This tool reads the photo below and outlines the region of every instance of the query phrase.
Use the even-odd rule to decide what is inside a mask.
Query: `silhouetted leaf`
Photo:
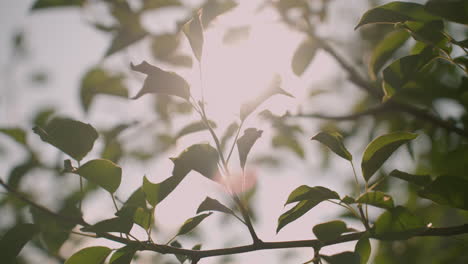
[[[81,6],[84,2],[86,0],[37,0],[34,4],[31,9],[34,10],[49,8],[64,7],[77,7]]]
[[[208,0],[203,4],[202,8],[203,12],[202,11],[201,18],[202,24],[204,28],[208,27],[211,22],[217,17],[220,15],[229,11],[238,5],[236,1],[230,0]]]
[[[23,129],[19,128],[0,128],[0,133],[2,133],[14,140],[18,143],[24,146],[26,146],[27,142],[26,141],[26,133]]]
[[[66,118],[57,117],[51,120],[44,128],[34,126],[33,131],[40,136],[40,139],[54,146],[79,162],[93,147],[94,143],[98,136],[97,132],[91,125],[83,123],[82,122]]]
[[[186,135],[197,132],[202,131],[208,129],[203,121],[196,121],[185,126],[176,134],[175,139],[178,139]],[[210,125],[212,128],[216,128],[216,124],[212,121],[208,121]]]
[[[38,228],[33,224],[20,223],[10,229],[1,237],[0,242],[0,258],[3,263],[15,263],[16,256],[18,255],[26,243],[34,237],[38,232]]]
[[[184,175],[180,176],[172,176],[166,179],[159,183],[155,184],[151,183],[146,177],[146,175],[143,179],[143,183],[142,188],[146,196],[146,199],[153,207],[166,198],[177,186],[183,179],[186,176]]]
[[[225,33],[223,37],[223,43],[226,44],[235,44],[240,42],[248,38],[250,33],[250,26],[246,25],[248,26],[241,26],[228,28]]]
[[[180,44],[180,39],[179,34],[171,34],[165,33],[167,34],[163,34],[152,37],[151,50],[154,57],[160,59],[164,60],[169,56],[170,56],[175,53]]]
[[[227,141],[232,137],[233,137],[237,130],[238,130],[239,126],[237,123],[238,122],[233,122],[227,127],[220,141],[221,141],[221,149],[225,149]]]
[[[132,219],[123,218],[119,217],[114,217],[116,218],[107,219],[99,222],[91,226],[85,227],[84,226],[81,230],[85,232],[89,232],[100,233],[110,232],[129,233],[133,225],[133,223]]]
[[[322,255],[321,257],[325,260],[330,264],[360,264],[360,258],[358,254],[353,252],[343,252],[330,256],[326,256]]]
[[[239,155],[240,164],[242,169],[244,169],[246,163],[247,157],[252,147],[258,138],[260,138],[263,132],[262,130],[259,130],[255,128],[249,128],[245,130],[244,129],[244,134],[237,140],[237,144]]]
[[[395,52],[399,48],[406,42],[410,35],[407,31],[403,30],[396,30],[398,31],[393,31],[386,35],[378,44],[374,49],[371,56],[369,63],[369,73],[372,78],[375,79],[378,72],[382,67]]]
[[[139,207],[135,212],[133,219],[134,223],[142,227],[143,229],[148,230],[150,227],[152,223],[153,219],[153,211],[149,209],[141,207]]]
[[[373,191],[362,194],[356,201],[356,203],[361,203],[370,205],[386,209],[390,209],[394,207],[394,203],[392,198],[391,196],[379,191]]]
[[[147,75],[142,89],[131,99],[137,99],[143,95],[149,93],[158,93],[176,96],[181,97],[188,100],[190,95],[189,85],[184,79],[175,73],[165,71],[155,66],[151,65],[144,60],[141,64],[137,65],[131,64],[131,69]]]
[[[409,182],[420,186],[424,186],[430,183],[431,181],[431,177],[428,175],[417,175],[411,174],[397,170],[392,170],[394,171],[390,172],[389,176],[395,177]]]
[[[433,182],[426,186],[419,193],[420,196],[431,200],[439,204],[462,209],[468,210],[468,195],[467,191],[468,185],[468,180],[462,178],[451,176],[441,176],[436,178]]]
[[[313,228],[313,232],[317,238],[318,239],[323,242],[333,241],[334,240],[340,237],[343,233],[347,232],[348,229],[346,225],[343,221],[335,220],[315,225]]]
[[[198,214],[199,213],[207,211],[215,211],[222,212],[228,214],[234,215],[234,212],[230,209],[222,204],[218,201],[209,197],[206,197],[205,199],[199,206],[196,213]]]
[[[356,203],[356,201],[353,197],[347,196],[346,196],[340,200],[343,201],[341,202],[348,204],[352,204]]]
[[[337,132],[321,132],[310,139],[315,140],[316,140],[327,146],[329,148],[336,154],[347,160],[352,161],[352,156],[349,152],[344,145],[342,141],[342,136]]]
[[[426,10],[432,13],[443,17],[448,20],[459,23],[464,24],[468,24],[468,18],[467,14],[468,6],[468,2],[464,0],[455,0],[445,1],[435,0],[431,0],[426,3]]]
[[[363,235],[358,241],[355,246],[355,253],[357,253],[359,255],[360,259],[360,264],[367,264],[368,261],[370,257],[371,251],[371,245],[369,239],[367,235]]]
[[[218,173],[218,168],[217,166],[219,158],[217,150],[208,144],[194,144],[183,151],[179,156],[175,158],[170,158],[174,163],[173,175],[182,177],[188,174],[191,170],[195,170],[204,176],[211,179]]]
[[[245,120],[255,109],[272,96],[278,94],[282,94],[290,97],[294,97],[289,93],[280,88],[281,80],[279,76],[275,76],[268,88],[265,90],[259,95],[252,100],[246,103],[242,104],[241,108],[240,109],[240,116],[241,120]]]
[[[416,3],[412,3],[395,1],[387,4],[382,5],[367,11],[361,18],[360,22],[358,24],[355,28],[356,29],[363,25],[374,23],[395,23],[409,21],[414,21],[425,22],[438,19],[438,17],[433,15],[429,13],[425,10],[424,6]]]
[[[320,203],[320,201],[314,200],[303,200],[297,204],[292,208],[286,212],[281,215],[278,219],[278,223],[276,231],[277,233],[285,226],[290,223],[294,221],[306,213],[315,206]]]
[[[115,251],[112,255],[110,259],[109,264],[130,264],[136,252],[136,250],[134,247],[130,246],[125,246]]]
[[[192,19],[187,22],[183,27],[183,31],[188,39],[193,52],[198,61],[201,61],[202,56],[204,39],[203,32],[203,27],[200,19],[201,13],[202,12],[198,12],[198,13],[194,15]]]
[[[176,257],[181,264],[182,264],[187,260],[187,256],[178,254],[175,254]],[[170,246],[178,248],[182,248],[182,245],[177,240],[173,241],[170,245]]]
[[[102,264],[107,257],[111,252],[111,249],[101,246],[93,246],[95,247],[90,247],[82,249],[74,254],[69,258],[66,260],[65,264]]]
[[[108,160],[102,159],[96,159],[87,162],[76,170],[76,173],[90,181],[98,185],[106,190],[111,193],[113,193],[117,190],[121,183],[122,169],[114,163]]]
[[[112,75],[104,70],[100,68],[93,68],[87,72],[82,79],[81,83],[80,94],[81,103],[84,110],[88,111],[91,104],[94,98],[98,94],[103,94],[127,98],[128,96],[128,92],[127,88],[124,83],[124,75]]]
[[[204,219],[212,214],[213,213],[208,213],[204,214],[198,215],[192,218],[187,219],[184,223],[180,228],[177,234],[177,236],[186,234],[192,230],[201,223]]]
[[[415,234],[422,232],[426,229],[424,222],[418,217],[413,214],[406,208],[401,206],[397,206],[381,214],[374,224],[375,234],[378,238],[383,239],[407,239]]]
[[[383,164],[391,155],[396,149],[402,145],[416,138],[417,136],[416,134],[405,132],[396,132],[388,134],[379,137],[375,139],[366,147],[361,164],[363,176],[367,182],[371,177]]]
[[[318,48],[314,40],[310,39],[307,39],[300,44],[296,50],[293,56],[291,66],[294,73],[298,76],[302,75],[310,64],[315,56],[316,53]]]
[[[330,199],[340,199],[337,193],[327,188],[320,186],[311,187],[303,185],[291,192],[285,204],[286,205],[295,202],[306,200],[316,201],[317,204],[323,201]]]

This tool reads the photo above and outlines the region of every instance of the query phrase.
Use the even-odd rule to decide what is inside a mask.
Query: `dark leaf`
[[[209,197],[206,197],[206,198],[199,206],[196,213],[198,214],[199,213],[207,211],[215,211],[222,212],[228,214],[234,215],[234,212],[230,209],[216,200]]]
[[[34,237],[38,232],[38,228],[33,224],[18,224],[10,229],[1,237],[0,242],[0,258],[3,263],[15,263],[16,256],[18,255],[26,243]]]
[[[383,66],[391,57],[395,52],[399,48],[406,42],[410,35],[407,31],[403,30],[396,30],[398,31],[393,31],[386,35],[373,50],[369,63],[369,73],[372,78],[375,79],[378,72]]]
[[[431,200],[439,204],[462,209],[468,210],[468,195],[467,191],[468,185],[468,180],[462,178],[451,176],[441,176],[436,178],[433,182],[426,186],[419,193],[420,196]]]
[[[390,172],[389,176],[395,177],[409,182],[420,186],[424,186],[430,183],[431,181],[431,177],[428,175],[417,175],[411,174],[397,170],[392,170],[394,171]]]
[[[110,259],[109,264],[130,264],[136,252],[136,250],[134,247],[130,246],[125,246],[115,251],[112,255]]]
[[[335,255],[329,256],[322,256],[324,255],[320,256],[330,264],[360,264],[360,258],[358,254],[353,252],[343,252]]]
[[[413,21],[425,22],[439,19],[438,17],[431,14],[426,11],[423,5],[418,4],[414,3],[395,1],[384,5],[382,5],[367,11],[362,17],[359,23],[355,28],[356,29],[363,25],[375,23],[390,23],[392,24],[400,22]]]
[[[81,230],[85,232],[102,233],[110,232],[129,233],[133,225],[133,223],[132,219],[128,219],[119,217],[114,217],[116,218],[107,219],[99,222],[91,226],[85,227],[84,226]]]
[[[155,184],[151,183],[146,177],[143,178],[143,182],[142,189],[145,194],[147,201],[154,207],[168,196],[177,186],[183,179],[185,175],[181,176],[172,176],[166,179],[159,183]]]
[[[363,176],[367,182],[371,177],[383,164],[391,155],[395,151],[402,145],[416,138],[417,136],[416,134],[405,132],[396,132],[388,134],[379,137],[374,140],[366,147],[361,164]]]
[[[286,212],[281,215],[278,219],[278,223],[276,232],[278,233],[283,227],[290,223],[294,221],[306,213],[311,209],[321,202],[319,202],[315,200],[303,200],[297,204],[292,208]]]
[[[407,22],[401,25],[402,27],[407,29],[416,40],[432,46],[437,47],[449,53],[451,52],[451,47],[449,38],[444,31],[444,25],[443,21],[439,20],[436,20],[428,22]]]
[[[74,254],[69,258],[67,260],[64,264],[102,264],[110,253],[111,253],[111,249],[101,246],[94,246],[96,247],[91,247],[85,248],[79,251]]]
[[[342,137],[339,133],[335,132],[321,132],[310,139],[315,140],[316,140],[327,146],[329,148],[336,154],[347,160],[352,161],[352,156],[349,152],[344,145],[342,141]]]
[[[133,70],[147,75],[142,89],[131,99],[137,99],[143,95],[149,93],[159,93],[163,94],[176,96],[181,97],[188,100],[190,96],[190,92],[188,83],[181,77],[175,73],[165,71],[155,66],[151,65],[144,60],[141,64],[137,65],[131,64],[131,69]]]
[[[20,185],[21,181],[26,174],[34,169],[40,165],[38,161],[35,156],[31,156],[25,161],[14,167],[11,170],[8,177],[8,185],[14,189],[18,189],[19,185]]]
[[[201,18],[202,24],[204,28],[208,27],[211,22],[217,17],[220,15],[229,11],[238,5],[236,1],[230,0],[207,0],[202,7],[203,13],[202,11]]]
[[[168,7],[175,7],[180,6],[183,4],[178,0],[146,0],[142,2],[144,3],[142,9],[145,10],[158,9]]]
[[[193,133],[202,131],[207,129],[207,127],[203,121],[198,121],[189,124],[185,126],[176,134],[175,139],[178,139],[186,135]],[[210,126],[213,128],[216,128],[216,124],[212,121],[208,121]]]
[[[183,27],[183,31],[188,39],[193,52],[198,61],[201,61],[202,56],[204,39],[203,32],[203,27],[200,19],[201,13],[202,12],[198,12],[198,13],[194,15],[192,19],[187,22]]]
[[[401,206],[398,206],[383,213],[376,221],[374,226],[375,230],[375,235],[380,239],[407,239],[415,234],[420,233],[426,229],[424,222],[418,217],[413,214],[406,208]]]
[[[348,204],[352,204],[356,203],[356,200],[353,198],[349,196],[345,196],[345,197],[341,199],[342,202]]]
[[[180,39],[179,34],[161,34],[163,35],[158,35],[153,37],[152,39],[151,50],[154,57],[159,59],[164,60],[169,56],[173,55],[176,51],[179,46],[180,42]]]
[[[378,191],[373,191],[362,194],[356,201],[356,203],[359,203],[366,204],[386,209],[390,209],[394,207],[394,203],[392,197],[382,192]]]
[[[348,229],[346,225],[347,224],[342,221],[336,220],[335,221],[331,221],[324,223],[319,224],[314,226],[313,228],[313,232],[317,238],[318,239],[323,242],[327,242],[332,241],[338,238],[344,233],[348,231]]]
[[[204,176],[211,179],[218,173],[218,162],[219,158],[217,150],[208,144],[194,144],[183,151],[179,156],[175,158],[170,158],[174,163],[173,175],[183,177],[188,174],[191,170],[195,170]]]
[[[106,190],[112,194],[117,190],[121,183],[122,169],[114,163],[108,160],[102,159],[96,159],[88,162],[83,165],[76,170],[76,173],[90,181],[98,185]]]
[[[340,199],[337,193],[327,188],[320,186],[311,187],[303,185],[294,190],[289,196],[285,204],[286,205],[291,203],[305,200],[316,201],[317,204],[323,201],[330,199]]]
[[[245,130],[244,129],[244,134],[237,140],[237,144],[239,155],[240,164],[242,169],[244,170],[247,159],[247,157],[250,151],[257,139],[261,137],[263,131],[255,128],[249,128]]]
[[[300,44],[296,50],[293,56],[291,66],[294,73],[298,76],[302,75],[310,64],[315,56],[316,53],[318,48],[315,42],[311,39],[307,39]]]
[[[24,146],[28,145],[27,144],[26,139],[26,133],[23,129],[19,128],[0,128],[0,133],[2,133],[14,140],[18,143]]]
[[[175,254],[176,257],[181,264],[182,264],[187,260],[187,256],[178,254]],[[176,248],[182,248],[182,245],[176,240],[174,241],[169,245]]]
[[[467,14],[468,6],[468,2],[465,0],[453,0],[445,1],[435,0],[431,0],[426,3],[426,10],[432,13],[443,17],[448,20],[459,23],[464,24],[468,24],[468,18]]]
[[[142,227],[143,229],[148,230],[150,227],[152,223],[153,219],[153,211],[149,209],[141,207],[140,207],[136,209],[133,219],[134,223]]]
[[[192,230],[201,223],[204,219],[212,214],[213,213],[205,213],[207,214],[202,214],[186,220],[182,226],[180,228],[177,234],[177,236],[186,234]]]
[[[33,131],[40,136],[42,140],[54,146],[79,162],[93,147],[94,143],[98,136],[97,132],[91,125],[83,123],[82,122],[66,118],[62,118],[58,117],[51,120],[44,128],[34,126]]]
[[[369,239],[367,235],[363,235],[358,241],[355,246],[355,253],[357,253],[359,255],[360,259],[360,264],[367,264],[368,261],[370,257],[371,251],[371,245]]]
[[[31,9],[34,10],[42,9],[47,8],[66,7],[79,7],[83,4],[85,0],[37,0],[34,4]]]

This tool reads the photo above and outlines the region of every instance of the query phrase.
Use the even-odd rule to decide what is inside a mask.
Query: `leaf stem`
[[[237,130],[236,135],[235,137],[232,145],[228,155],[227,157],[227,161],[228,163],[232,154],[238,138],[242,127],[244,123],[244,120],[241,120],[241,122]]]
[[[119,210],[119,209],[116,202],[116,201],[114,196],[111,192],[110,195],[112,199],[113,204],[116,210],[117,213]]]

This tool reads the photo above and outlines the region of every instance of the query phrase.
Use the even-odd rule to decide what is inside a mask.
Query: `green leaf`
[[[394,207],[394,203],[392,198],[391,196],[379,191],[371,191],[373,192],[368,192],[361,195],[356,201],[356,203],[359,203],[371,205],[382,208],[386,209],[390,209]]]
[[[342,136],[337,132],[321,132],[319,133],[310,139],[312,140],[316,140],[320,142],[326,146],[336,154],[343,158],[347,160],[352,161],[352,156],[349,152],[344,145],[342,141]]]
[[[202,11],[201,18],[202,24],[204,28],[208,27],[212,21],[216,19],[219,16],[231,10],[239,4],[236,1],[232,0],[221,0],[223,1],[215,0],[206,0],[202,7],[203,13]]]
[[[291,94],[285,91],[280,87],[281,81],[280,77],[279,76],[275,76],[267,89],[262,92],[262,93],[246,103],[242,104],[240,110],[240,116],[241,120],[245,120],[251,113],[265,101],[271,97],[277,94],[287,95],[285,96],[293,97]]]
[[[30,157],[25,160],[25,161],[14,167],[9,172],[7,184],[14,189],[18,189],[19,186],[21,182],[25,175],[26,175],[31,171],[39,166],[40,164],[36,157],[34,156],[30,156]]]
[[[255,128],[249,128],[245,130],[244,129],[244,134],[237,140],[237,144],[239,155],[240,164],[242,169],[244,170],[247,159],[247,157],[252,147],[257,140],[257,139],[261,137],[263,131]]]
[[[182,3],[178,0],[150,0],[148,1],[144,1],[143,10],[158,9],[168,7],[177,7],[182,5]]]
[[[133,223],[132,219],[128,219],[123,217],[114,217],[116,218],[107,219],[90,226],[84,227],[81,230],[85,232],[101,233],[112,232],[126,233],[127,234],[129,233],[133,225]]]
[[[18,224],[10,229],[1,237],[0,242],[0,258],[3,263],[15,263],[16,256],[18,255],[26,243],[30,240],[38,233],[38,229],[36,225],[32,224],[23,224]]]
[[[426,22],[439,19],[438,17],[433,15],[426,11],[423,5],[412,3],[395,1],[384,5],[382,5],[367,11],[361,18],[358,24],[355,28],[356,29],[364,25],[375,23],[388,23],[392,24],[401,22],[412,21]]]
[[[445,1],[435,0],[431,0],[426,3],[426,10],[432,13],[440,16],[448,20],[459,23],[464,24],[468,24],[468,2],[465,0],[455,0]]]
[[[375,79],[378,72],[383,66],[391,57],[395,52],[399,48],[406,42],[410,35],[407,31],[403,30],[396,30],[398,31],[393,31],[386,35],[377,45],[372,52],[371,57],[369,63],[369,73],[372,78]]]
[[[352,204],[356,203],[356,201],[353,197],[347,196],[346,196],[340,200],[343,201],[341,202],[348,204]]]
[[[202,212],[209,211],[215,211],[222,212],[228,214],[235,215],[233,211],[218,201],[209,197],[206,197],[204,201],[200,204],[196,212],[198,214]]]
[[[111,249],[101,246],[94,246],[96,247],[91,247],[85,248],[79,251],[74,254],[69,258],[66,260],[65,264],[102,264],[110,253],[111,253]]]
[[[143,229],[148,230],[150,227],[152,223],[153,217],[153,211],[149,209],[140,207],[136,209],[133,219],[134,223],[142,227]]]
[[[183,31],[188,39],[193,52],[198,61],[201,61],[202,57],[203,48],[204,40],[203,31],[203,27],[200,19],[201,13],[202,12],[198,12],[198,13],[194,15],[192,19],[187,22],[183,27]]]
[[[159,183],[155,184],[151,183],[146,177],[143,178],[143,182],[142,189],[146,196],[146,200],[154,207],[168,196],[177,186],[183,179],[185,175],[181,176],[172,176],[166,179]]]
[[[239,126],[237,123],[238,122],[233,122],[227,127],[220,141],[221,141],[221,149],[224,150],[226,146],[227,141],[232,137],[233,137],[237,130],[238,130]]]
[[[194,144],[183,151],[179,156],[175,158],[171,158],[174,164],[173,175],[183,177],[188,174],[191,170],[195,170],[204,176],[211,179],[217,174],[219,173],[217,165],[219,158],[217,150],[208,144]]]
[[[426,186],[419,193],[420,196],[433,201],[439,204],[457,208],[461,209],[468,210],[468,195],[467,191],[468,185],[468,180],[461,178],[453,176],[441,176],[436,178],[433,182]]]
[[[389,176],[395,177],[409,182],[420,186],[424,186],[430,183],[431,181],[431,177],[428,175],[417,175],[411,174],[397,170],[392,170],[394,171],[390,172]]]
[[[314,226],[312,230],[316,237],[322,242],[327,242],[332,241],[338,238],[344,233],[348,231],[348,229],[346,225],[347,224],[342,221],[338,220],[333,220],[335,221],[331,221],[324,223],[319,224]]]
[[[152,37],[152,39],[151,50],[154,57],[160,59],[164,60],[169,56],[175,53],[180,44],[180,41],[179,34],[162,34]]]
[[[343,252],[338,254],[330,256],[326,256],[322,255],[321,257],[325,260],[330,264],[360,264],[360,259],[359,255],[353,252]]]
[[[133,70],[147,75],[142,89],[131,99],[137,99],[145,94],[150,93],[163,94],[177,96],[188,100],[190,96],[190,91],[189,86],[185,79],[175,73],[165,71],[144,61],[140,65],[135,65],[131,64],[131,69]]]
[[[375,139],[366,147],[361,164],[363,176],[366,181],[369,181],[372,175],[376,172],[398,147],[416,138],[417,136],[416,134],[405,132],[396,132],[388,134],[379,137]]]
[[[425,230],[426,228],[425,223],[418,217],[413,214],[406,208],[401,206],[397,206],[381,214],[374,224],[375,234],[379,239],[407,239]]]
[[[141,207],[146,209],[146,201],[145,194],[142,187],[141,187],[134,191],[116,214],[116,216],[123,217],[133,218],[137,209]]]
[[[90,181],[98,185],[106,190],[111,193],[113,193],[117,190],[120,185],[121,181],[122,169],[114,163],[108,160],[102,159],[96,159],[87,162],[76,170],[76,173]]]
[[[34,10],[42,9],[47,8],[66,7],[77,7],[81,6],[84,2],[86,0],[37,0],[34,4],[31,9]]]
[[[317,204],[323,201],[330,199],[340,199],[337,193],[327,188],[320,186],[311,187],[303,185],[291,192],[285,204],[286,205],[291,203],[305,200],[316,201]]]
[[[130,264],[136,252],[136,250],[134,247],[130,246],[126,246],[119,249],[113,253],[110,259],[109,264]]]
[[[310,64],[315,56],[316,53],[318,49],[316,42],[311,39],[307,39],[300,44],[296,50],[293,56],[291,66],[294,73],[298,76],[302,75]]]
[[[213,213],[205,213],[207,214],[202,214],[186,220],[180,228],[176,236],[183,235],[188,233],[201,223],[204,219],[212,214]]]
[[[187,260],[187,256],[185,255],[175,254],[176,257],[181,264],[182,264]],[[169,245],[176,248],[182,248],[182,245],[176,240],[174,241]]]
[[[19,128],[0,128],[0,133],[2,133],[14,140],[18,143],[24,146],[28,145],[27,144],[26,139],[26,133],[23,129]]]
[[[315,200],[303,200],[297,204],[292,208],[286,212],[281,215],[278,219],[278,223],[276,233],[277,233],[285,226],[290,223],[294,221],[306,213],[315,206],[320,203]]]
[[[124,83],[124,76],[120,74],[118,75],[112,75],[103,69],[99,68],[93,68],[87,72],[82,79],[81,83],[80,94],[81,103],[84,110],[87,112],[95,96],[99,94],[103,94],[126,98],[128,98],[128,92],[127,88]]]
[[[444,31],[444,22],[440,20],[435,20],[428,22],[407,22],[401,25],[404,29],[405,28],[410,31],[411,34],[415,40],[422,42],[426,44],[434,46],[446,51],[448,53],[452,52],[451,51],[450,39],[449,38]]]
[[[97,132],[91,125],[83,123],[82,122],[66,118],[57,117],[51,120],[44,128],[34,126],[33,131],[40,136],[40,139],[54,146],[79,162],[93,147],[94,143],[98,136]]]
[[[208,129],[207,128],[207,127],[203,121],[198,121],[189,124],[185,126],[176,134],[175,139],[178,139],[184,136],[189,134],[194,133]],[[209,124],[212,128],[216,128],[216,124],[212,121],[208,120]]]
[[[371,251],[371,245],[369,239],[367,235],[363,235],[358,241],[355,246],[355,253],[359,254],[360,260],[360,264],[367,264],[368,261],[370,257]]]

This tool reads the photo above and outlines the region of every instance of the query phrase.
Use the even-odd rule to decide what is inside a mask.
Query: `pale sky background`
[[[99,128],[105,128],[122,121],[141,120],[148,122],[154,119],[154,114],[149,110],[150,96],[133,101],[103,96],[94,101],[90,115],[86,117],[81,110],[78,97],[81,76],[91,67],[100,62],[111,38],[85,24],[80,12],[74,9],[61,9],[31,13],[27,10],[33,1],[0,1],[0,62],[2,82],[0,86],[0,126],[20,126],[30,131],[28,125],[34,110],[46,105],[53,105],[60,114],[88,122]],[[283,87],[297,98],[276,97],[264,105],[275,112],[294,111],[299,107],[309,111],[326,109],[328,114],[343,114],[351,107],[349,98],[357,98],[361,95],[358,89],[345,85],[335,92],[312,99],[305,98],[313,89],[334,89],[345,80],[345,75],[330,57],[320,51],[301,79],[291,73],[290,62],[294,50],[302,39],[301,35],[294,34],[279,25],[269,13],[258,16],[247,14],[248,6],[218,19],[217,27],[206,31],[204,81],[209,116],[219,123],[220,131],[238,116],[238,104],[256,92],[255,88],[267,83],[276,71],[283,77]],[[350,192],[344,183],[353,179],[350,165],[343,160],[332,155],[330,169],[324,172],[320,166],[321,161],[318,142],[310,142],[310,137],[319,132],[319,123],[315,120],[305,120],[302,142],[307,154],[305,162],[282,150],[272,150],[283,154],[285,166],[280,169],[252,168],[257,174],[258,191],[254,203],[258,218],[255,227],[263,241],[275,241],[314,238],[311,227],[322,222],[337,219],[338,209],[335,205],[323,203],[283,229],[279,234],[275,234],[277,219],[286,210],[282,207],[289,193],[300,185],[323,186],[333,189],[343,196]],[[187,218],[193,217],[200,202],[208,196],[225,202],[229,201],[220,191],[219,186],[192,172],[172,194],[157,208],[156,215],[158,225],[165,230],[166,237],[154,238],[161,243],[167,241]],[[183,139],[169,152],[143,164],[125,159],[119,163],[124,172],[122,184],[117,193],[123,200],[142,183],[143,174],[155,183],[168,177],[172,170],[172,162],[167,158],[176,155],[193,143],[210,140],[208,133],[200,133]],[[334,0],[329,23],[318,30],[322,35],[351,43],[360,36],[353,29],[365,8],[366,1],[352,1]],[[229,224],[229,230],[219,224],[221,216],[215,213],[197,227],[203,230],[203,249],[218,248],[230,242],[230,246],[250,243],[249,232],[234,219]],[[98,192],[84,202],[85,220],[92,222],[112,217],[113,209],[109,196],[104,192]],[[222,47],[222,29],[240,22],[252,25],[251,38],[239,46]],[[105,60],[104,66],[114,69],[126,69],[128,59],[137,64],[149,56],[142,42],[127,48],[127,58],[117,55]],[[30,57],[13,65],[9,59],[12,34],[19,30],[23,31]],[[270,151],[270,124],[251,117],[244,128],[253,127],[266,131],[253,149],[252,154]],[[275,250],[238,255],[238,261],[231,263],[282,263]],[[25,157],[11,142],[2,137],[1,141],[14,155],[3,155],[0,167],[0,176],[4,179],[12,165],[21,161]],[[45,161],[56,158],[56,150],[40,141],[36,135],[29,133],[28,140],[41,154]],[[46,180],[39,181],[28,177],[24,188],[38,194],[46,194],[48,188]],[[289,263],[304,263],[313,257],[312,249],[287,249],[294,255]],[[39,70],[49,73],[50,78],[45,85],[36,87],[26,78],[29,74]],[[195,66],[193,71],[184,70],[179,73],[191,82],[193,91],[199,90],[198,73]],[[364,146],[361,140],[350,142],[348,147],[354,155],[357,169]],[[354,242],[323,248],[322,255],[354,249]],[[156,18],[145,18],[144,25],[154,25],[151,19],[166,19],[161,28],[150,28],[154,32],[165,31],[164,26],[171,26],[170,16],[155,14]],[[80,248],[92,245],[120,246],[116,243],[92,239],[78,246]],[[136,77],[129,81],[131,96],[141,88],[141,80]],[[54,205],[53,196],[39,195],[38,202]],[[65,245],[61,251],[63,256],[70,256],[72,245]],[[185,246],[190,247],[197,241],[180,239]],[[143,147],[146,138],[138,138],[134,144]],[[95,158],[101,142],[86,159]],[[217,258],[208,258],[199,263],[217,263]],[[403,169],[406,165],[403,159],[393,162]],[[352,227],[363,230],[358,223],[348,221]],[[77,185],[77,179],[70,176],[67,182]],[[237,156],[231,162],[233,168],[238,168]],[[44,263],[39,253],[37,263]],[[396,203],[403,200],[394,196]],[[251,4],[258,1],[241,1]]]

